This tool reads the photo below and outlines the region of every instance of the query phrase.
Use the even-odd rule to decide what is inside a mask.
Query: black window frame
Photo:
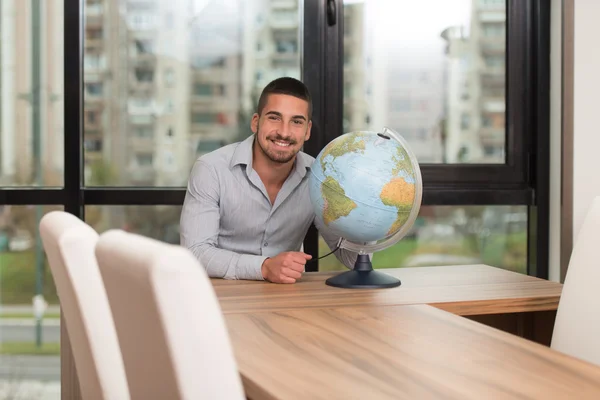
[[[445,165],[423,164],[422,171],[424,185],[423,205],[525,205],[529,209],[528,274],[548,279],[549,207],[549,104],[550,2],[542,0],[507,0],[506,160],[504,165]],[[63,205],[66,211],[84,220],[86,205],[182,205],[186,188],[154,187],[85,187],[83,180],[83,132],[84,120],[83,97],[84,89],[83,68],[85,20],[84,7],[87,0],[64,0],[64,187],[5,187],[0,190],[0,205]],[[302,21],[303,29],[299,44],[303,47],[302,76],[314,97],[313,137],[306,143],[305,151],[314,156],[330,141],[342,133],[343,99],[343,4],[341,0],[305,0],[298,2],[304,7]],[[62,318],[61,351],[63,394],[77,398],[77,378],[70,354],[67,332]],[[318,255],[318,232],[311,227],[305,241],[305,250],[314,256]],[[334,14],[328,14],[328,5],[334,6]],[[319,269],[316,263],[306,270]]]

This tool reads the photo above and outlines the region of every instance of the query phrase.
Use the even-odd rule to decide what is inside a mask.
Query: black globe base
[[[362,288],[366,289],[381,288],[393,288],[401,285],[401,281],[398,279],[388,274],[373,270],[371,262],[368,255],[359,254],[353,270],[342,273],[332,277],[326,280],[326,284],[333,287],[359,289]]]

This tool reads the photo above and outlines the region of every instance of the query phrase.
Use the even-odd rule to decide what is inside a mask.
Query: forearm
[[[340,248],[339,250],[335,252],[336,258],[348,268],[353,270],[357,257],[358,257],[358,253],[346,249],[342,249]]]
[[[263,280],[261,269],[262,264],[267,257],[254,255],[244,254],[222,249],[207,243],[194,244],[188,248],[202,264],[210,277],[222,278],[227,279]]]

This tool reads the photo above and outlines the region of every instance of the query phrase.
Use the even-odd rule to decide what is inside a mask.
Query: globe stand
[[[378,288],[389,288],[396,287],[401,285],[401,281],[398,279],[385,273],[373,270],[372,264],[367,254],[359,254],[355,263],[354,269],[337,275],[326,280],[326,284],[330,286],[342,288],[363,288],[367,289]]]

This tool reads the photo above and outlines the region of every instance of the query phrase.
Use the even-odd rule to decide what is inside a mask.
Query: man
[[[225,146],[201,157],[196,161],[190,175],[180,223],[181,245],[191,250],[207,270],[209,276],[230,279],[266,280],[277,283],[295,283],[301,276],[311,256],[300,251],[303,240],[310,226],[315,220],[309,195],[308,174],[314,158],[300,151],[304,142],[310,138],[312,109],[311,97],[305,85],[296,79],[286,77],[274,80],[265,87],[259,99],[257,110],[251,121],[252,135],[244,141]],[[347,267],[352,268],[358,255],[341,248],[335,254]],[[321,234],[332,250],[336,248],[339,238],[321,228]]]

